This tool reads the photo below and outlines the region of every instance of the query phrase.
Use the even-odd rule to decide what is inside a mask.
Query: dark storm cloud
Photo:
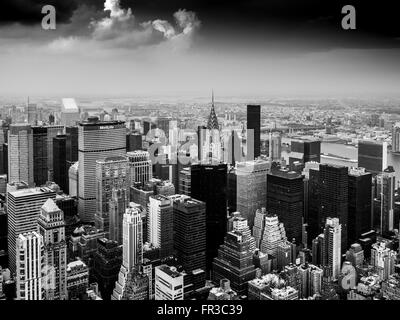
[[[276,37],[282,39],[286,37],[291,41],[296,38],[305,40],[301,44],[313,50],[311,42],[315,42],[316,49],[328,49],[333,47],[362,48],[376,48],[399,47],[400,25],[398,21],[399,7],[396,0],[382,0],[378,1],[360,0],[207,0],[120,0],[122,9],[132,8],[134,15],[142,21],[158,19],[167,19],[180,8],[194,11],[202,22],[202,28],[201,33],[209,40],[215,40],[217,45],[221,38],[229,40],[233,43],[239,39],[244,46],[248,40],[250,46],[258,43],[261,47]],[[16,22],[27,24],[39,24],[42,18],[41,9],[44,4],[52,4],[57,8],[57,22],[70,23],[76,9],[84,4],[88,8],[93,8],[99,12],[103,12],[104,0],[1,0],[0,23],[4,24]],[[341,21],[342,17],[341,8],[348,4],[355,5],[357,12],[357,30],[345,31],[341,28]]]

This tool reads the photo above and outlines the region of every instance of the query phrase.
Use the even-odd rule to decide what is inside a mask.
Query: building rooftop
[[[71,98],[63,98],[62,101],[62,112],[65,113],[78,113],[79,111],[79,109],[76,103],[75,99]]]
[[[29,188],[21,189],[9,192],[9,194],[13,196],[14,197],[20,197],[34,195],[39,195],[45,193],[51,193],[55,192],[51,189],[47,187],[41,187],[39,188]]]

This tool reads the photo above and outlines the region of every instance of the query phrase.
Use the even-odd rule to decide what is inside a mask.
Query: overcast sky
[[[212,88],[220,95],[323,95],[367,95],[400,93],[400,25],[394,1],[381,0],[380,7],[367,1],[352,1],[357,10],[357,30],[345,31],[341,27],[343,1],[330,0],[328,5],[316,0],[291,1],[287,0],[247,1],[211,0],[97,0],[37,0],[2,0],[0,12],[0,95],[35,96],[119,96],[190,93],[197,94],[208,94]],[[46,31],[41,29],[41,6],[52,3],[57,9],[57,29]]]

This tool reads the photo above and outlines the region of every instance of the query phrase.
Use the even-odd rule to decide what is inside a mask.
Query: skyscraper
[[[291,151],[289,155],[290,159],[289,160],[290,165],[294,161],[299,161],[304,164],[311,161],[316,162],[320,162],[321,148],[321,141],[315,140],[299,140],[297,141],[295,140],[291,142]]]
[[[262,207],[266,207],[267,197],[267,175],[269,168],[269,163],[264,160],[252,160],[254,161],[240,162],[236,162],[236,180],[237,184],[236,191],[236,210],[240,212],[244,218],[248,220],[250,228],[252,228],[254,220],[254,216],[257,209]]]
[[[28,124],[32,125],[36,125],[37,121],[37,113],[38,115],[37,109],[37,105],[35,104],[29,103],[29,99],[28,101],[27,107],[28,119]]]
[[[79,122],[80,118],[79,108],[78,107],[74,98],[64,98],[62,99],[61,112],[61,124],[65,126],[70,126],[75,125]]]
[[[27,232],[19,235],[16,239],[16,246],[14,252],[16,248],[16,278],[17,300],[43,300],[42,281],[42,272],[44,268],[43,249],[43,237],[36,232]]]
[[[388,244],[385,240],[381,240],[372,245],[371,254],[371,264],[375,269],[379,276],[382,280],[386,280],[394,273],[397,253],[389,248]]]
[[[12,273],[16,271],[16,240],[19,234],[22,234],[28,232],[37,231],[37,220],[40,213],[40,209],[49,198],[54,199],[56,195],[54,191],[45,187],[40,188],[27,188],[11,191],[7,193],[8,211],[8,239],[9,267]]]
[[[155,268],[155,300],[183,300],[184,294],[184,276],[182,273],[178,272],[176,268],[164,264]]]
[[[95,218],[96,206],[96,161],[115,156],[123,156],[126,152],[125,132],[126,133],[125,123],[120,121],[100,122],[97,117],[93,117],[88,120],[79,124],[78,143],[79,173],[79,199],[78,210],[80,217],[83,222],[94,222]]]
[[[397,122],[393,125],[392,130],[392,152],[399,153],[400,153],[400,122]]]
[[[287,241],[286,232],[283,223],[280,222],[277,215],[273,215],[268,213],[265,217],[265,223],[264,232],[260,244],[260,250],[264,253],[277,257],[277,252],[278,246],[282,243],[286,243]]]
[[[205,270],[206,266],[206,207],[205,203],[184,195],[176,195],[169,198],[173,200],[173,212],[174,218],[173,222],[174,236],[174,248],[176,252],[178,261],[182,264],[184,270],[188,273],[196,269],[201,269]]]
[[[320,229],[323,225],[328,217],[332,218],[337,217],[341,226],[341,246],[343,252],[347,251],[348,243],[347,238],[348,230],[348,168],[340,166],[321,164],[319,171],[319,179],[320,201],[319,207],[320,225]]]
[[[43,237],[44,251],[44,261],[46,269],[45,272],[47,272],[55,279],[47,279],[53,282],[47,281],[47,285],[44,289],[44,294],[43,298],[46,300],[63,300],[67,298],[67,246],[65,236],[65,229],[64,214],[50,197],[40,209],[40,214],[38,219],[39,233]]]
[[[294,238],[297,244],[300,244],[302,240],[302,223],[304,199],[304,187],[303,176],[293,171],[289,171],[286,169],[275,169],[267,176],[267,207],[270,214],[276,214],[281,222],[284,224],[287,236],[290,241]]]
[[[150,196],[149,200],[148,209],[148,242],[152,244],[155,248],[160,248],[160,257],[166,257],[173,254],[173,248],[174,244],[173,237],[173,207],[171,199],[165,196],[159,195]]]
[[[67,178],[66,153],[66,135],[57,135],[53,140],[53,181],[58,184],[63,191],[67,193],[66,187],[68,183]]]
[[[218,256],[214,258],[212,278],[214,282],[218,283],[221,279],[229,279],[233,290],[237,292],[240,295],[247,295],[248,285],[248,281],[249,281],[255,278],[255,267],[253,263],[253,254],[250,248],[250,238],[244,236],[242,231],[231,231],[226,234],[224,242],[218,249]]]
[[[129,177],[128,182],[130,187],[135,183],[141,183],[142,187],[146,183],[153,178],[152,169],[152,163],[150,159],[150,154],[146,151],[142,151],[136,150],[138,151],[129,152],[127,153],[129,169]]]
[[[53,172],[54,168],[53,159],[53,139],[58,135],[63,135],[64,133],[64,126],[60,125],[52,125],[46,127],[47,129],[47,175],[46,180],[51,181],[53,181]]]
[[[265,224],[267,213],[265,207],[264,207],[260,209],[257,209],[255,214],[254,223],[252,231],[252,235],[253,235],[255,239],[255,243],[257,248],[260,249],[260,246],[263,235],[264,234]]]
[[[101,238],[97,240],[97,250],[93,256],[93,266],[92,270],[91,277],[98,285],[103,300],[110,300],[118,275],[119,271],[121,267],[122,257],[122,253],[123,249],[121,244],[120,246],[116,241],[110,240],[106,238]]]
[[[248,160],[253,160],[260,156],[260,148],[261,148],[260,144],[261,122],[261,105],[247,105],[247,129],[248,133],[247,138],[247,152]],[[254,151],[254,153],[248,151],[250,150]],[[252,129],[254,131],[248,131]],[[252,132],[252,134],[248,134]]]
[[[372,226],[372,174],[365,172],[365,169],[359,168],[350,168],[348,175],[348,244],[353,244],[362,234],[371,230]]]
[[[394,229],[394,194],[396,189],[395,184],[396,179],[394,170],[392,166],[388,166],[382,173],[378,175],[378,197],[380,200],[380,226],[379,230],[382,235],[386,234]]]
[[[29,125],[13,124],[10,127],[8,134],[8,179],[10,183],[25,181],[29,186],[33,186],[34,182],[33,146],[33,138],[32,129]]]
[[[341,264],[341,238],[342,227],[338,218],[333,218],[327,217],[324,232],[324,238],[323,242],[324,248],[323,264],[328,273],[328,275],[337,280],[339,276],[340,272]]]
[[[227,197],[226,193],[227,175],[227,164],[221,164],[213,165],[207,164],[196,164],[191,166],[191,197],[206,203],[206,228],[207,250],[206,254],[207,260],[207,264],[206,265],[207,271],[211,270],[212,259],[216,256],[219,245],[223,243],[226,232],[227,216]]]
[[[141,265],[143,261],[143,225],[140,211],[133,206],[130,206],[124,215],[123,222],[123,254],[122,263],[118,277],[118,279],[115,284],[115,288],[113,292],[112,299],[118,300],[127,299],[127,290],[133,285],[135,285],[135,275],[139,270],[139,265]]]
[[[71,127],[66,127],[66,159],[67,171],[71,165],[78,161],[78,126],[69,126]]]
[[[122,244],[123,234],[123,230],[122,223],[126,208],[128,207],[129,197],[127,189],[119,189],[113,188],[112,191],[111,198],[109,202],[109,239],[115,241],[119,244]]]
[[[358,166],[365,168],[369,172],[374,173],[372,174],[377,174],[381,172],[387,168],[387,142],[378,142],[370,140],[360,140],[358,143]]]
[[[36,126],[32,127],[33,139],[33,167],[34,181],[37,186],[41,186],[45,184],[48,180],[48,156],[47,135],[48,127]]]
[[[122,156],[112,156],[104,159],[96,161],[96,202],[95,225],[99,230],[109,231],[109,224],[110,218],[109,216],[110,210],[109,206],[112,194],[112,190],[114,189],[127,191],[127,179],[128,163],[126,157]]]

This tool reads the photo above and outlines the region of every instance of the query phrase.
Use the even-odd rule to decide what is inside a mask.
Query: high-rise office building
[[[126,144],[127,152],[132,152],[140,150],[142,150],[142,136],[140,133],[136,132],[131,132],[126,134]]]
[[[348,245],[347,237],[348,231],[348,168],[340,166],[321,164],[319,171],[319,189],[320,193],[319,216],[320,221],[319,225],[321,229],[328,217],[331,218],[337,217],[341,226],[341,246],[343,252],[347,251]]]
[[[77,160],[68,170],[68,185],[69,195],[73,197],[78,197],[79,191],[79,164]]]
[[[240,212],[244,218],[248,220],[250,228],[252,228],[254,220],[255,213],[257,209],[266,206],[267,198],[267,175],[269,168],[269,163],[264,160],[252,160],[254,161],[240,162],[236,162],[236,180],[237,184],[236,189],[236,210]]]
[[[325,225],[323,243],[324,247],[323,258],[323,265],[328,273],[327,275],[337,280],[339,276],[341,267],[341,238],[342,227],[338,218],[333,218],[327,217]]]
[[[125,132],[126,133],[125,123],[121,121],[100,122],[97,117],[92,117],[87,121],[79,123],[78,134],[79,183],[79,191],[78,195],[79,199],[78,209],[80,217],[83,222],[94,222],[96,209],[96,161],[104,159],[108,157],[123,156],[126,154]]]
[[[299,298],[306,298],[314,296],[316,294],[320,294],[322,289],[323,269],[311,264],[305,263],[307,264],[301,264],[298,268],[298,273],[299,283],[298,281]]]
[[[291,151],[289,155],[289,164],[291,164],[295,161],[299,161],[304,164],[311,161],[316,162],[320,162],[321,148],[321,141],[315,140],[299,140],[297,141],[295,140],[291,142]]]
[[[27,108],[27,112],[28,116],[27,121],[28,119],[28,124],[32,125],[36,125],[38,119],[37,118],[38,113],[37,106],[36,104],[29,103],[29,101],[28,100]]]
[[[348,174],[348,244],[355,243],[360,238],[362,234],[371,230],[372,228],[372,177],[371,173],[367,173],[364,168],[350,168]]]
[[[93,256],[93,266],[92,270],[91,277],[97,284],[103,300],[110,300],[118,275],[121,266],[122,260],[122,245],[119,245],[116,241],[110,240],[106,238],[102,238],[97,240],[98,244],[97,249]]]
[[[239,212],[233,212],[229,218],[228,221],[228,230],[226,231],[236,231],[241,232],[245,241],[249,241],[250,243],[250,250],[251,252],[255,252],[256,248],[256,244],[255,239],[252,235],[251,230],[248,224],[248,220],[242,216],[243,215]]]
[[[66,127],[66,157],[66,168],[67,172],[72,165],[78,161],[78,126],[69,126],[71,127]],[[65,193],[69,193],[67,188]]]
[[[174,250],[173,227],[173,209],[172,200],[165,196],[159,195],[150,196],[149,200],[148,209],[148,242],[152,244],[155,248],[160,248],[160,257],[167,257],[172,254]]]
[[[45,187],[40,188],[25,188],[17,190],[9,191],[7,195],[8,232],[9,267],[12,273],[16,271],[16,240],[19,234],[22,234],[28,232],[37,231],[37,220],[40,213],[40,209],[49,198],[54,199],[56,195],[54,191]]]
[[[113,188],[112,191],[111,198],[109,202],[109,239],[115,241],[119,244],[122,244],[123,232],[122,223],[124,214],[129,202],[129,197],[127,189],[119,189]]]
[[[37,186],[41,186],[45,184],[48,180],[48,154],[47,135],[48,127],[36,126],[32,127],[33,139],[33,167],[34,181]]]
[[[211,269],[212,260],[217,254],[218,247],[223,243],[227,225],[227,197],[226,193],[227,175],[227,164],[210,165],[196,164],[191,166],[191,197],[206,203],[206,228],[207,250],[206,254],[207,260],[206,266],[208,272]]]
[[[68,300],[82,299],[87,290],[89,286],[89,270],[87,266],[82,260],[76,260],[67,264],[67,284]]]
[[[127,191],[128,162],[125,156],[112,156],[101,160],[96,160],[96,202],[95,225],[99,230],[109,231],[110,210],[109,206],[113,189],[122,190]]]
[[[44,261],[46,269],[45,271],[54,279],[48,279],[47,284],[44,288],[43,299],[48,300],[63,300],[67,299],[67,248],[65,233],[64,213],[60,210],[53,200],[49,197],[41,208],[38,220],[39,232],[43,238],[44,250]]]
[[[182,273],[178,272],[176,268],[164,264],[159,266],[155,267],[155,300],[183,300],[184,294],[184,276]]]
[[[390,166],[377,176],[377,183],[378,187],[377,194],[380,201],[380,219],[379,230],[382,235],[386,235],[390,231],[394,230],[394,198],[396,187],[396,181],[395,172],[392,166]]]
[[[275,257],[277,256],[277,250],[279,244],[287,242],[286,232],[283,223],[280,222],[277,215],[273,215],[268,213],[265,217],[264,234],[263,232],[262,238],[260,242],[260,249],[263,253],[271,255]]]
[[[396,258],[397,254],[395,251],[390,249],[387,242],[383,240],[381,240],[372,245],[371,254],[371,264],[375,269],[382,281],[383,280],[387,280],[395,271]]]
[[[43,300],[42,276],[42,272],[44,268],[43,249],[43,240],[41,235],[34,231],[21,234],[16,238],[16,245],[14,251],[16,250],[16,282],[17,300]]]
[[[190,196],[191,192],[191,172],[190,167],[186,168],[183,168],[179,173],[179,194],[186,195]]]
[[[153,178],[152,167],[152,163],[150,159],[150,154],[146,151],[134,151],[127,153],[129,170],[129,177],[128,182],[130,187],[135,183],[139,183],[143,186],[146,183]]]
[[[249,281],[255,278],[255,267],[253,263],[253,254],[250,248],[250,238],[244,236],[243,232],[239,231],[231,231],[226,234],[224,243],[218,248],[218,256],[214,258],[212,278],[214,282],[218,282],[223,279],[229,279],[233,290],[234,290],[240,295],[247,295],[247,286]]]
[[[368,140],[360,140],[358,143],[358,166],[365,168],[369,172],[374,173],[372,174],[377,174],[381,172],[386,169],[388,164],[387,161],[387,142],[379,142]]]
[[[28,125],[11,124],[9,129],[8,136],[8,180],[10,183],[23,181],[32,186],[34,185],[33,140],[32,128]]]
[[[143,263],[143,225],[140,211],[131,203],[130,207],[127,209],[123,219],[123,247],[122,264],[120,270],[111,299],[115,300],[119,300],[142,299],[137,297],[138,293],[142,292],[147,280],[147,291],[148,289],[148,278],[142,277],[138,274],[140,265]],[[139,296],[142,297],[141,293]]]
[[[65,126],[71,126],[75,125],[79,122],[80,118],[80,114],[79,109],[74,98],[64,98],[62,99],[61,112],[61,124]]]
[[[64,126],[60,125],[53,125],[45,127],[47,128],[47,177],[46,181],[53,181],[53,172],[54,168],[53,157],[53,139],[58,135],[63,135],[64,133]]]
[[[53,181],[58,184],[63,191],[66,192],[66,187],[68,183],[67,178],[66,153],[66,135],[57,135],[53,140]]]
[[[396,153],[400,153],[400,122],[397,122],[393,125],[392,130],[392,152]]]
[[[264,234],[265,224],[267,213],[265,207],[256,210],[253,227],[252,232],[253,237],[254,235],[256,248],[260,249],[260,246],[263,235]]]
[[[303,176],[293,171],[289,171],[286,169],[275,169],[267,176],[267,206],[269,213],[277,215],[280,221],[284,224],[287,236],[289,240],[296,239],[296,243],[299,244],[302,242],[302,223],[304,200],[304,187]]]
[[[196,269],[201,269],[205,270],[206,266],[206,207],[205,203],[184,195],[178,195],[169,197],[173,202],[173,212],[174,218],[173,222],[174,236],[174,247],[178,260],[182,265],[184,270],[189,273]]]
[[[253,160],[260,156],[260,148],[261,148],[260,144],[261,122],[261,105],[248,105],[247,108],[247,160]]]

